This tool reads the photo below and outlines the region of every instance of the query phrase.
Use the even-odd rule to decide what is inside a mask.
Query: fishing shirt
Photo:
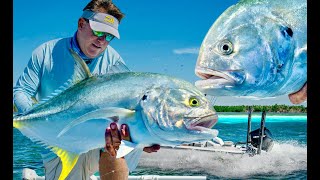
[[[56,90],[69,80],[74,80],[77,69],[75,67],[75,61],[69,49],[71,48],[72,36],[67,38],[62,38],[56,39],[43,43],[34,50],[28,63],[21,76],[19,77],[13,90],[13,101],[17,108],[19,113],[25,112],[30,109],[33,104],[33,101],[31,97],[41,100],[49,96]],[[129,70],[125,65],[125,63],[119,54],[109,45],[108,45],[105,51],[101,53],[98,57],[91,59],[89,64],[87,64],[92,75],[100,75],[105,74],[113,69],[117,69],[120,72]],[[118,66],[121,65],[121,68],[113,68],[114,66]]]

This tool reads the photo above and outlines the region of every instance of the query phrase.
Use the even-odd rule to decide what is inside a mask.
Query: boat
[[[220,138],[217,137],[211,140],[202,142],[198,142],[190,144],[183,144],[178,146],[172,147],[160,147],[167,149],[182,149],[186,150],[205,151],[219,152],[233,154],[247,154],[250,156],[261,154],[262,151],[269,152],[272,148],[274,143],[271,131],[267,127],[266,129],[265,123],[266,111],[262,111],[261,125],[258,129],[251,131],[251,115],[253,110],[251,106],[249,106],[248,115],[248,119],[247,138],[246,142],[238,142],[234,143],[233,141],[224,141]]]

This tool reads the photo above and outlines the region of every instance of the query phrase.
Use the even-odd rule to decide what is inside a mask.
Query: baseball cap
[[[119,21],[113,16],[109,14],[97,12],[94,12],[90,10],[84,10],[82,16],[80,16],[89,20],[90,26],[93,30],[97,31],[106,32],[111,34],[120,39],[120,36],[118,30]]]

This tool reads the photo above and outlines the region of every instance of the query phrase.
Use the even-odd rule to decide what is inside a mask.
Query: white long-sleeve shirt
[[[49,41],[42,44],[34,50],[26,68],[22,74],[18,79],[16,85],[13,89],[13,100],[19,112],[24,112],[30,108],[33,102],[31,97],[34,97],[38,100],[44,99],[70,79],[72,79],[75,73],[74,62],[75,61],[69,50],[70,46],[71,37],[67,38],[61,38]],[[108,45],[105,51],[97,57],[93,59],[89,65],[88,64],[89,69],[93,75],[97,75],[106,74],[112,66],[118,63],[125,64],[120,55],[109,45]]]

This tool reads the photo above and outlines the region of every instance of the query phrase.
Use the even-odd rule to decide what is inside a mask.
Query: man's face
[[[87,57],[91,58],[95,58],[105,50],[109,43],[109,42],[105,40],[105,36],[99,37],[95,36],[93,33],[91,28],[89,22],[85,21],[85,19],[81,18],[78,23],[78,30],[77,39],[80,47],[82,51]]]

